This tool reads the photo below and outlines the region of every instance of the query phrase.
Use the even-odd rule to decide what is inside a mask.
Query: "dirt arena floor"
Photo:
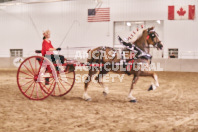
[[[110,94],[105,98],[102,93],[103,89],[98,84],[92,83],[89,88],[89,94],[92,98],[92,101],[87,102],[82,99],[83,91],[83,82],[76,82],[71,92],[63,97],[54,97],[50,96],[46,99],[42,101],[33,101],[26,98],[19,90],[16,83],[16,70],[0,70],[0,132],[30,132],[34,131],[43,132],[86,132],[90,131],[95,132],[169,132],[198,132],[198,73],[189,73],[167,72],[158,72],[160,87],[154,91],[147,91],[152,81],[152,78],[141,77],[135,87],[133,95],[137,98],[138,103],[132,103],[128,102],[127,97],[132,78],[134,76],[129,76],[125,75],[123,80],[121,83],[118,78],[115,78],[115,82],[108,82],[106,83],[110,90]],[[82,75],[87,72],[76,72]]]

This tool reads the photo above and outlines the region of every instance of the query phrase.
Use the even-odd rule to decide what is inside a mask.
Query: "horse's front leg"
[[[88,76],[85,81],[84,89],[83,98],[85,101],[91,101],[91,97],[89,96],[87,92],[88,86],[92,79],[92,78],[97,71],[95,71],[89,70],[89,72]]]
[[[144,71],[139,75],[142,76],[150,76],[156,81],[154,82],[156,83],[152,84],[151,85],[148,90],[148,91],[153,90],[154,90],[158,87],[159,87],[158,77],[156,73],[149,71]]]
[[[132,95],[134,85],[135,85],[139,77],[138,75],[134,75],[133,79],[129,93],[128,97],[130,100],[130,102],[136,102],[136,98]]]
[[[155,81],[155,84],[152,84],[152,88],[150,89],[149,87],[149,92],[150,90],[154,90],[158,87],[159,87],[158,77],[157,74],[153,73],[153,75],[152,76]]]
[[[101,70],[95,79],[99,84],[102,88],[103,86],[104,91],[103,89],[103,95],[106,96],[107,96],[108,93],[109,95],[109,88],[106,86],[105,85],[103,82],[102,78],[110,71],[105,71],[104,69],[102,70]]]

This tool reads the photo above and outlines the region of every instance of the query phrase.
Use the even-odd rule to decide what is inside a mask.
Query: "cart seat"
[[[35,53],[41,53],[41,50],[35,50]]]

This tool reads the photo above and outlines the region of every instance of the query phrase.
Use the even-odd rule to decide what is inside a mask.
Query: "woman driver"
[[[63,65],[64,61],[64,56],[60,55],[58,55],[54,54],[54,51],[61,50],[61,48],[59,48],[55,49],[52,45],[50,39],[49,41],[50,35],[50,31],[48,30],[44,32],[43,35],[44,37],[43,38],[42,49],[41,54],[42,52],[42,56],[44,56],[50,60],[52,60],[53,63],[57,63],[56,62],[59,61],[58,63],[59,63],[61,62]]]
[[[63,65],[64,61],[64,56],[60,55],[58,55],[54,54],[54,51],[61,50],[61,48],[59,48],[55,49],[52,45],[50,39],[49,41],[50,35],[50,31],[48,30],[43,33],[44,38],[43,36],[42,51],[41,49],[42,56],[43,56],[47,58],[53,62],[54,63],[58,64],[62,63]],[[42,66],[40,70],[38,80],[36,81],[40,82],[44,82],[43,78],[44,79],[45,77],[45,84],[48,85],[49,83],[49,75],[45,73],[46,69],[46,66]],[[56,70],[59,70],[60,72],[64,72],[64,69],[66,69],[62,66],[56,66]]]

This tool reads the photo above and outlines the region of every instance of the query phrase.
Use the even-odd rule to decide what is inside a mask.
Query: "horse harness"
[[[148,29],[148,35],[146,39],[148,40],[150,37],[154,43],[154,39],[156,36],[160,36],[153,30],[151,33]],[[160,47],[160,45],[161,41],[157,41],[159,42],[155,42],[154,47]],[[145,48],[152,48],[148,46],[148,47]]]

